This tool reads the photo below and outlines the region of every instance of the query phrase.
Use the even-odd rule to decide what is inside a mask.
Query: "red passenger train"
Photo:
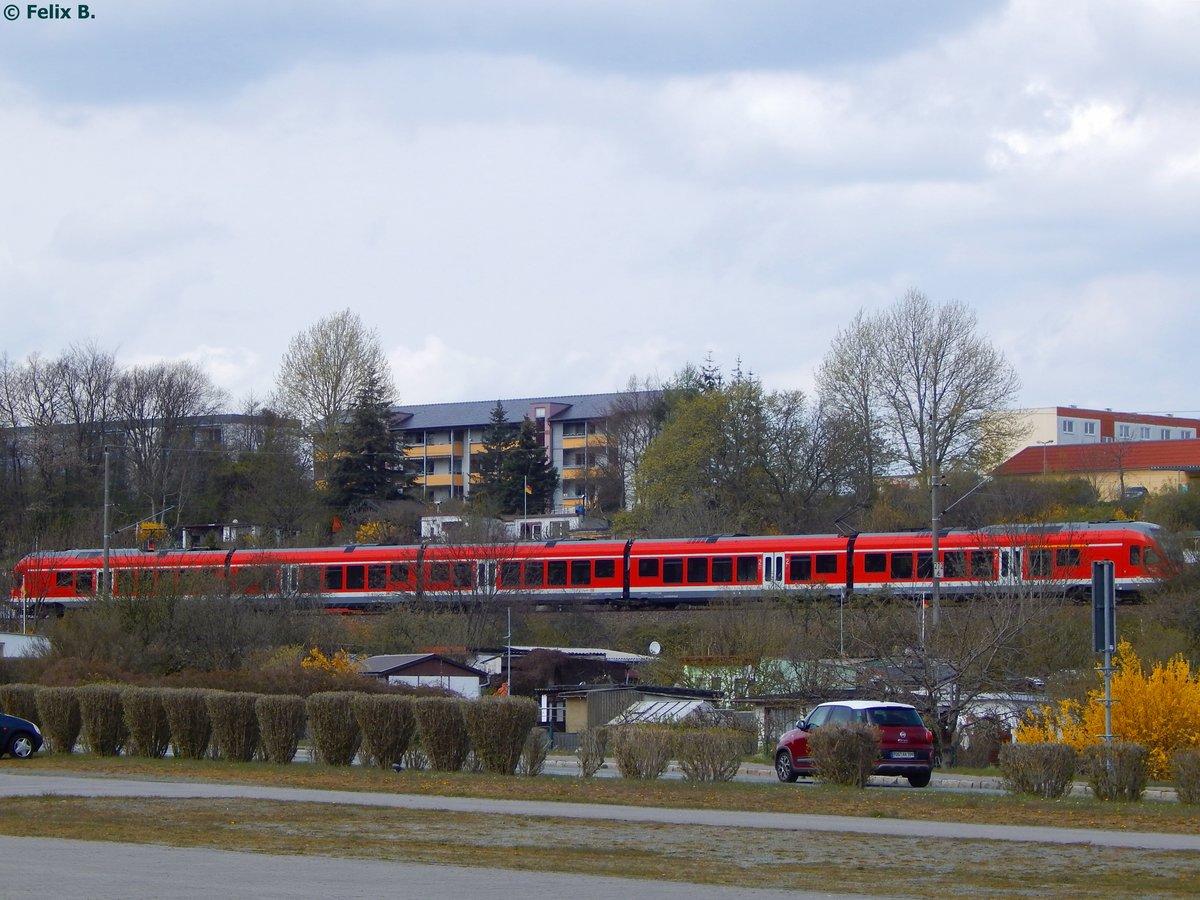
[[[510,596],[550,604],[584,603],[614,606],[665,606],[776,593],[846,596],[854,592],[916,597],[931,594],[934,573],[931,531],[853,535],[717,536],[688,539],[589,540],[480,545],[352,546],[299,549],[170,550],[112,550],[108,561],[115,595],[168,591],[193,594],[216,589],[250,597],[293,597],[341,608],[379,607],[409,600],[494,599]],[[1154,524],[1136,522],[990,526],[979,530],[949,529],[939,532],[939,592],[945,597],[965,597],[1001,591],[1057,592],[1082,597],[1090,591],[1092,562],[1112,560],[1118,595],[1133,599],[1172,571],[1176,558],[1165,530]],[[94,596],[103,576],[102,550],[66,550],[31,554],[16,564],[12,598],[64,608],[83,604]]]

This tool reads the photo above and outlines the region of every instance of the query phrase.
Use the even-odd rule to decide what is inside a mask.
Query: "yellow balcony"
[[[459,456],[462,452],[462,442],[457,442],[453,444],[430,444],[407,447],[404,452],[407,458],[445,458],[451,456]]]
[[[421,476],[417,477],[417,484],[422,484],[429,487],[440,486],[452,486],[461,487],[464,483],[462,474],[437,474]]]
[[[607,446],[606,436],[602,434],[592,434],[585,436],[581,435],[577,436],[564,436],[562,439],[562,449],[580,449],[586,446],[595,447]]]
[[[578,480],[586,478],[597,478],[602,474],[600,468],[593,466],[589,467],[579,466],[564,466],[561,471],[561,477],[563,481]]]

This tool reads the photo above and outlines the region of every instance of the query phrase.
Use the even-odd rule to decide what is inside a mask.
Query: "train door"
[[[286,597],[293,597],[297,595],[299,590],[298,566],[294,565],[283,565],[281,568],[281,580],[280,587],[282,595]]]
[[[1007,548],[1001,547],[999,551],[999,582],[1008,585],[1016,585],[1022,583],[1022,547],[1011,547]]]
[[[782,588],[784,584],[784,558],[782,554],[769,553],[763,555],[762,561],[763,567],[763,587],[768,588]]]
[[[476,587],[481,596],[490,596],[497,591],[496,563],[493,559],[477,562]]]

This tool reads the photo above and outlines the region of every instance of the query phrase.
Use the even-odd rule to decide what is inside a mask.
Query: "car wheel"
[[[908,775],[907,778],[911,786],[919,788],[928,786],[931,780],[931,770],[926,770],[919,773]]]
[[[32,738],[28,733],[20,732],[12,736],[8,746],[7,751],[13,758],[20,759],[27,759],[33,755],[34,751],[34,743]]]
[[[796,781],[799,775],[793,767],[790,752],[785,749],[778,752],[775,761],[775,770],[778,778],[781,782],[792,783]]]

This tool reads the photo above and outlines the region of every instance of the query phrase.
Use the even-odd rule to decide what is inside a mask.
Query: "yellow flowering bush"
[[[357,666],[345,649],[340,649],[331,656],[326,655],[318,647],[313,647],[305,658],[301,659],[301,667],[307,670],[314,670],[338,673],[352,673],[357,671]]]
[[[1177,751],[1200,746],[1200,677],[1193,677],[1188,663],[1181,655],[1154,665],[1148,673],[1130,644],[1124,640],[1117,647],[1112,678],[1112,731],[1119,740],[1144,745],[1149,752],[1149,770],[1151,778],[1163,780],[1170,778],[1172,757]],[[1089,692],[1086,705],[1070,700],[1060,701],[1056,707],[1045,706],[1029,711],[1014,733],[1018,742],[1061,742],[1073,746],[1077,751],[1102,742],[1104,733],[1103,686]]]

